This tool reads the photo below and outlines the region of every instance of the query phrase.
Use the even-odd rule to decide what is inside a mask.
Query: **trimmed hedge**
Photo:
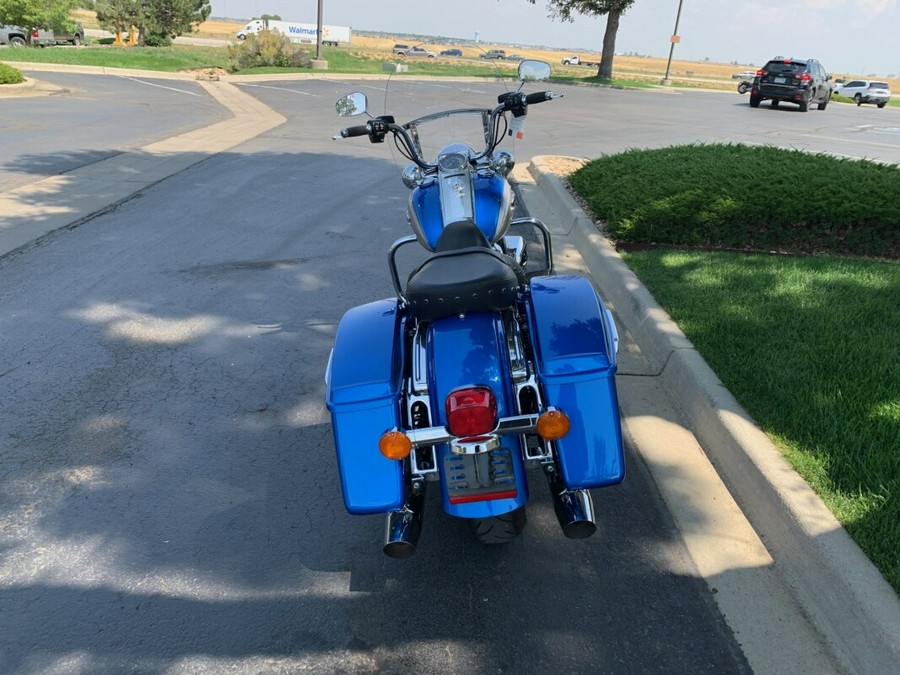
[[[869,256],[900,259],[900,167],[765,146],[748,146],[741,144],[679,146],[653,150],[631,150],[592,161],[568,177],[573,188],[584,199],[597,218],[605,221],[609,236],[617,242],[749,250]]]
[[[20,71],[4,63],[0,63],[0,85],[7,84],[18,84],[24,82],[25,78]]]

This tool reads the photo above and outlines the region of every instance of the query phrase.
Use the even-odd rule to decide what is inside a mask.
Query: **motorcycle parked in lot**
[[[554,275],[550,235],[546,225],[533,218],[513,219],[514,194],[507,177],[515,164],[510,153],[497,149],[504,137],[521,134],[529,107],[559,97],[550,91],[523,94],[524,83],[549,79],[550,65],[529,59],[519,64],[519,89],[499,95],[497,107],[449,109],[398,124],[392,115],[371,116],[365,124],[341,129],[340,138],[366,136],[375,144],[390,136],[401,153],[412,162],[401,175],[410,192],[406,216],[414,234],[398,239],[389,250],[389,265],[396,296],[349,309],[339,323],[326,375],[326,401],[331,417],[344,503],[350,514],[386,514],[384,553],[400,559],[414,554],[421,529],[426,485],[437,483],[444,512],[468,521],[481,543],[498,544],[514,539],[526,524],[525,505],[529,497],[527,470],[542,471],[549,481],[557,518],[566,537],[585,538],[597,530],[590,489],[618,484],[625,477],[620,419],[614,379],[618,338],[612,318],[587,277]],[[423,144],[431,125],[466,119],[478,126],[479,146],[455,141],[443,146],[434,157],[426,157]],[[416,242],[429,252],[401,284],[397,260],[398,250]],[[368,114],[366,95],[356,92],[336,102],[339,115]],[[535,237],[512,234],[530,228]]]

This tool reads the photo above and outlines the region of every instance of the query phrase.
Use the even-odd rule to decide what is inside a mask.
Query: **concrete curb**
[[[14,84],[4,84],[2,89],[12,91],[26,90],[34,88],[36,84],[35,80],[25,77],[23,82]]]
[[[807,483],[788,464],[785,459],[721,382],[686,337],[627,266],[549,167],[547,157],[534,157],[529,170],[545,196],[559,213],[569,213],[571,221],[559,224],[571,233],[595,280],[616,309],[616,313],[655,368],[672,398],[680,403],[686,421],[776,562],[776,568],[813,624],[833,650],[838,661],[852,673],[896,673],[900,662],[900,599]]]
[[[26,77],[23,82],[15,84],[6,84],[0,85],[0,96],[12,96],[31,95],[36,87],[37,83],[35,80]]]
[[[192,80],[196,79],[193,72],[169,72],[134,69],[112,68],[97,66],[42,63],[3,61],[7,64],[21,71],[46,72],[65,72],[72,73],[147,77],[155,79],[184,80]]]

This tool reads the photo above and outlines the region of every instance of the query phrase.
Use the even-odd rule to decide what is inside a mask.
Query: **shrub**
[[[648,150],[636,149],[596,159],[569,176],[570,184],[606,227],[611,238],[621,243],[670,245],[865,256],[900,259],[900,167],[766,146],[722,145],[677,146]]]
[[[171,46],[173,42],[171,37],[166,34],[147,32],[144,36],[144,46],[153,47],[166,47]]]
[[[24,82],[25,78],[20,71],[4,63],[0,63],[0,85],[5,84],[16,84]]]
[[[298,48],[289,41],[288,37],[276,31],[263,31],[249,36],[241,43],[228,46],[228,54],[230,69],[234,72],[250,68],[261,67],[308,68],[311,64],[311,59],[308,52]]]

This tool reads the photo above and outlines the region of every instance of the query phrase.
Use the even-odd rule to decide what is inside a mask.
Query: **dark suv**
[[[833,85],[831,78],[819,61],[812,59],[798,59],[775,57],[766,63],[764,67],[758,71],[751,87],[750,106],[756,109],[763,100],[771,100],[773,108],[783,101],[798,104],[801,112],[807,112],[811,103],[816,103],[819,110],[825,109],[832,95]]]

